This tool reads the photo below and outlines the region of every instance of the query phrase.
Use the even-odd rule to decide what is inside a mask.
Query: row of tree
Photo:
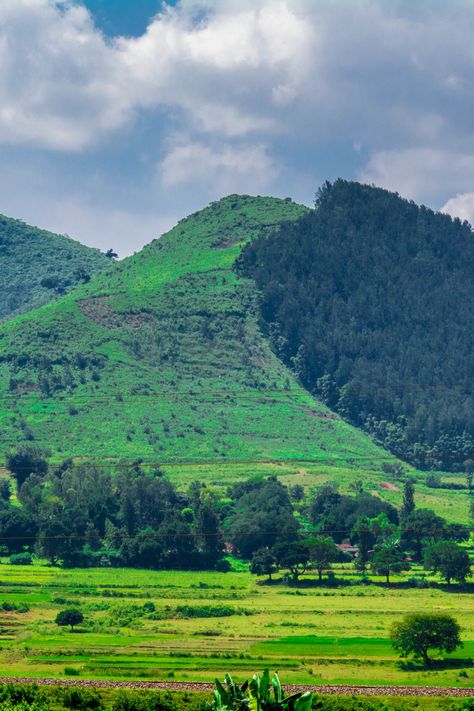
[[[252,571],[270,576],[281,569],[289,570],[294,581],[308,569],[316,569],[320,579],[332,563],[345,560],[344,546],[339,547],[340,541],[351,540],[356,565],[363,575],[370,569],[389,578],[392,573],[407,569],[411,561],[422,562],[431,570],[441,573],[449,583],[453,580],[463,582],[470,573],[469,558],[461,543],[469,539],[469,528],[459,524],[450,524],[430,510],[415,507],[414,485],[409,479],[405,484],[403,504],[400,512],[392,505],[367,493],[358,485],[354,496],[343,495],[332,485],[322,486],[308,502],[301,487],[286,488],[276,477],[248,480],[229,487],[226,497],[219,497],[204,484],[194,481],[185,492],[178,491],[161,471],[146,472],[139,464],[118,467],[116,472],[90,464],[76,466],[71,460],[51,469],[43,452],[30,444],[8,456],[8,466],[16,481],[19,506],[12,499],[8,482],[3,481],[0,487],[0,541],[11,556],[33,551],[53,563],[68,566],[114,565],[160,569],[227,569],[226,554],[230,552],[246,560],[252,560]]]

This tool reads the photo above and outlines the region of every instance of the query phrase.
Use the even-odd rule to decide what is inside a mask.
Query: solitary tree
[[[337,561],[340,557],[340,551],[330,536],[318,536],[311,539],[308,543],[310,558],[311,562],[317,570],[320,582],[322,578],[323,571],[329,569],[332,563]]]
[[[267,575],[270,582],[272,579],[272,574],[277,573],[279,569],[279,567],[275,556],[269,548],[262,548],[254,553],[250,568],[250,572],[257,575]]]
[[[429,650],[434,649],[440,652],[451,653],[463,644],[460,638],[460,628],[457,622],[452,616],[445,614],[419,613],[406,615],[400,622],[394,623],[391,630],[391,641],[394,648],[403,658],[412,655],[416,658],[422,659],[426,666],[430,661]]]
[[[306,572],[309,562],[309,551],[308,546],[301,542],[297,541],[291,542],[285,543],[280,543],[274,546],[273,551],[280,567],[289,569],[292,574],[294,582],[297,582],[300,575]]]
[[[70,626],[72,632],[76,625],[81,624],[84,620],[84,616],[79,610],[70,608],[60,611],[57,615],[55,621],[58,626]]]
[[[445,541],[441,541],[432,543],[425,548],[424,555],[424,567],[434,573],[439,573],[446,581],[449,586],[453,579],[460,583],[464,583],[466,578],[471,573],[470,566],[470,560],[467,551],[453,541]]]
[[[409,480],[405,482],[404,488],[403,501],[401,511],[401,519],[405,518],[414,512],[415,508],[415,504],[414,495],[415,492],[413,482]]]
[[[394,542],[386,542],[376,547],[373,554],[371,564],[373,571],[377,574],[385,576],[387,585],[390,585],[390,575],[408,569],[408,565],[404,555],[398,544]]]
[[[375,541],[371,526],[371,521],[365,516],[358,518],[352,532],[352,538],[356,541],[358,548],[358,554],[355,562],[356,568],[365,574],[367,567],[369,560],[369,554]]]

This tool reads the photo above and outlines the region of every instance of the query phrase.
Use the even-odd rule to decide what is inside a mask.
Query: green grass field
[[[290,587],[262,584],[247,572],[213,573],[99,569],[61,570],[37,564],[32,567],[12,566],[4,562],[1,566],[0,603],[28,603],[29,612],[0,612],[0,667],[4,674],[15,676],[63,676],[74,671],[82,678],[212,680],[230,670],[240,680],[266,666],[279,671],[286,682],[461,686],[474,686],[474,598],[472,593],[438,587],[402,588],[403,581],[419,572],[395,578],[394,587],[387,589],[378,578],[370,586],[348,585],[341,587]],[[391,624],[407,611],[443,610],[452,613],[462,624],[465,646],[444,663],[426,671],[414,665],[402,666],[390,647],[388,636]],[[87,621],[73,633],[54,624],[57,611],[72,606],[80,608]],[[355,582],[354,573],[349,568],[336,571],[338,576]],[[153,602],[155,612],[147,612],[142,605]]]

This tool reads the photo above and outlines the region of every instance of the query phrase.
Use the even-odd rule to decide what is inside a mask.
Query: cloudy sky
[[[149,0],[0,0],[0,212],[104,248],[113,247],[123,256],[136,250],[187,214],[230,192],[288,196],[311,205],[317,187],[325,180],[340,176],[384,186],[412,199],[474,221],[474,0],[191,0],[169,3]]]

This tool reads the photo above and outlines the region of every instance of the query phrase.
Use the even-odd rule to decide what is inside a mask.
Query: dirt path
[[[337,685],[285,685],[285,691],[292,693],[303,690],[310,690],[316,693],[334,695],[391,696],[396,697],[419,696],[442,697],[474,697],[474,687],[459,688],[451,687],[405,686],[359,686]],[[0,683],[35,683],[39,685],[88,687],[93,688],[166,690],[185,691],[206,691],[211,692],[214,688],[214,684],[203,682],[126,681],[62,678],[0,677]]]

